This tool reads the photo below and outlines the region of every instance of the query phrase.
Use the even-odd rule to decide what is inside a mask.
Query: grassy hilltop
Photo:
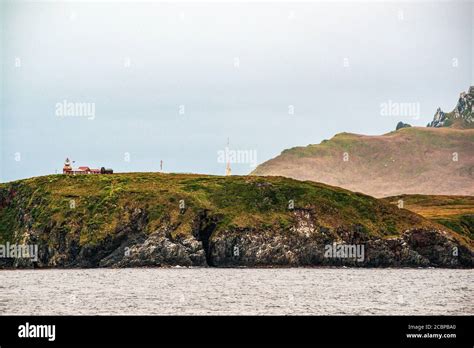
[[[289,225],[292,215],[289,205],[292,199],[296,208],[315,208],[320,225],[330,228],[359,224],[370,234],[378,236],[391,235],[415,225],[420,226],[429,225],[428,221],[408,212],[365,195],[326,185],[312,182],[303,182],[281,177],[252,177],[238,176],[226,177],[182,174],[130,173],[129,174],[68,176],[64,175],[53,175],[33,178],[0,185],[0,198],[3,206],[0,212],[0,236],[3,241],[12,239],[15,231],[23,227],[18,215],[23,212],[23,220],[29,221],[32,228],[44,229],[52,225],[60,226],[66,233],[79,233],[81,243],[94,242],[112,232],[124,217],[123,212],[132,208],[145,208],[148,213],[148,226],[149,233],[165,220],[178,227],[173,233],[190,233],[192,220],[199,211],[207,210],[220,217],[218,229],[230,227],[257,227],[267,225]],[[184,200],[185,214],[180,213],[180,200]],[[10,196],[13,202],[5,205]]]
[[[281,177],[234,176],[230,177],[181,174],[130,173],[107,175],[52,175],[0,184],[0,242],[38,243],[42,254],[41,265],[49,267],[77,267],[155,265],[175,264],[192,265],[240,265],[301,265],[324,264],[329,262],[321,256],[324,245],[334,241],[373,244],[368,253],[367,265],[389,265],[393,262],[425,265],[457,262],[444,255],[441,260],[425,245],[419,253],[407,249],[405,254],[396,248],[409,248],[410,242],[417,248],[426,243],[438,243],[449,250],[454,244],[465,248],[469,256],[471,241],[440,225],[409,211],[366,195],[314,182],[303,182]],[[133,257],[127,259],[122,255],[126,247],[133,250]],[[241,249],[237,257],[231,253],[236,246]],[[289,209],[292,200],[295,209]],[[418,231],[406,235],[406,231]]]

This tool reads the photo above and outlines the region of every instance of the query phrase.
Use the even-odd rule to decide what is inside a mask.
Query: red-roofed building
[[[81,166],[77,168],[73,168],[71,165],[71,161],[67,157],[63,168],[63,174],[73,175],[82,174],[112,174],[114,170],[110,169],[107,169],[103,167],[99,169],[91,169],[90,167],[86,166]]]

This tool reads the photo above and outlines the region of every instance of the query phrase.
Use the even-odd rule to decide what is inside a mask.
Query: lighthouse
[[[69,158],[66,158],[63,169],[63,174],[67,174],[72,171],[71,160],[70,162]]]

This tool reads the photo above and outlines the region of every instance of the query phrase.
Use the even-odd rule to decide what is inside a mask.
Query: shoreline
[[[295,270],[308,269],[348,269],[355,270],[353,269],[370,270],[474,270],[474,267],[431,267],[433,266],[425,267],[358,267],[336,266],[302,266],[298,267],[290,266],[286,267],[282,266],[277,267],[273,266],[238,267],[212,267],[190,266],[172,266],[150,267],[145,266],[141,267],[101,267],[79,268],[71,267],[67,268],[53,267],[29,268],[0,268],[0,272],[5,271],[33,271],[56,270],[68,271],[69,270],[131,270],[154,269],[159,269],[168,270],[172,269],[177,270],[200,270],[204,269],[225,270],[229,269],[236,270],[280,270],[282,269],[287,270],[291,269]]]

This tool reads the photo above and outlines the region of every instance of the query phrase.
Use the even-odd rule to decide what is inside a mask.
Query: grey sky
[[[1,39],[1,169],[0,176],[2,182],[60,171],[66,155],[75,160],[77,165],[106,166],[118,171],[157,171],[162,159],[165,171],[224,174],[225,165],[218,162],[217,152],[224,149],[229,137],[231,149],[256,150],[259,164],[277,155],[285,148],[319,142],[342,131],[369,134],[380,134],[392,131],[399,120],[423,127],[429,122],[438,106],[447,112],[453,108],[460,92],[473,85],[473,2],[307,2],[294,4],[289,2],[240,3],[150,2],[27,2],[5,1],[0,9]],[[64,101],[95,104],[94,118],[56,115],[56,104]],[[381,116],[381,103],[418,103],[420,110],[419,116]],[[246,163],[232,165],[234,174],[246,174],[253,169]]]

